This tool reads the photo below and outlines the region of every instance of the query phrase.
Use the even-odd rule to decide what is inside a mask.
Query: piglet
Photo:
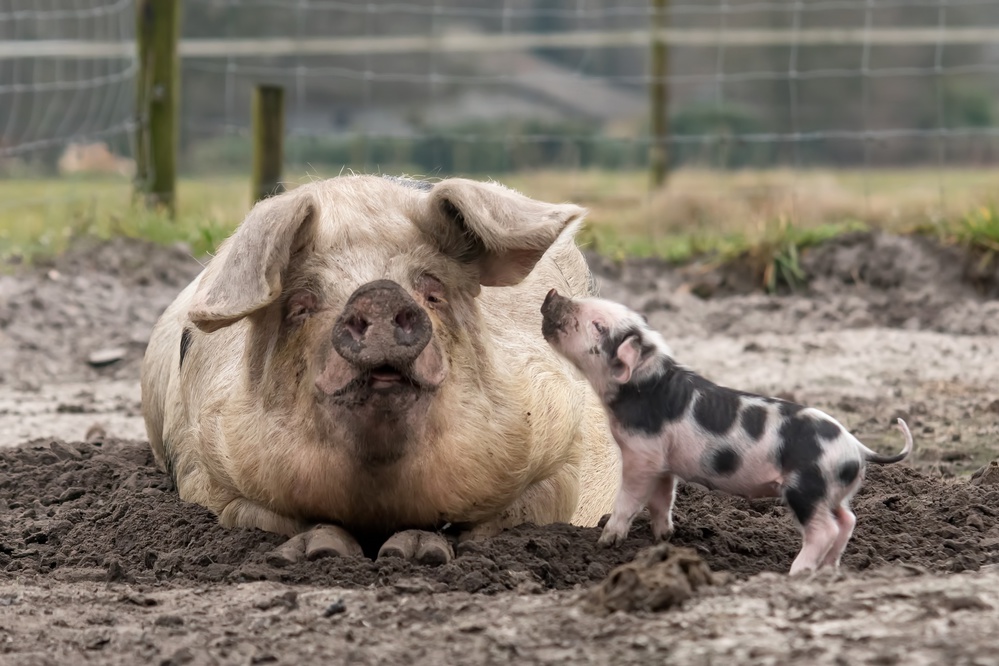
[[[792,511],[803,537],[803,545],[790,569],[792,575],[826,566],[837,567],[857,521],[848,504],[863,481],[866,463],[891,464],[907,458],[914,444],[905,421],[897,419],[905,440],[904,450],[893,456],[878,455],[851,435],[838,421],[817,409],[716,385],[677,361],[661,334],[650,328],[644,317],[621,304],[598,298],[565,298],[552,288],[543,302],[543,335],[554,350],[573,364],[587,379],[604,406],[622,456],[622,483],[611,515],[598,542],[604,546],[622,543],[636,514],[647,505],[655,539],[668,539],[673,532],[672,511],[677,479],[696,482],[713,489],[746,497],[780,497]]]

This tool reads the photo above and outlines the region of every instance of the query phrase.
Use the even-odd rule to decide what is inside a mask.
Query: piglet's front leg
[[[625,540],[633,520],[647,503],[658,485],[660,478],[661,461],[659,456],[648,452],[638,452],[627,446],[621,446],[622,460],[622,484],[616,498],[612,513],[598,541],[599,546],[619,545]]]
[[[656,541],[663,541],[668,540],[672,537],[674,530],[672,515],[672,509],[675,498],[676,488],[676,476],[668,472],[662,474],[656,481],[651,497],[648,501],[648,506],[650,513],[653,536]]]

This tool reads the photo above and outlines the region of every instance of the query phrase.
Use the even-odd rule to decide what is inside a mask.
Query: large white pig
[[[142,411],[156,460],[174,479],[181,498],[208,507],[225,526],[259,528],[293,537],[273,555],[277,561],[361,553],[361,544],[382,545],[377,554],[445,562],[452,552],[442,530],[455,530],[461,538],[485,535],[519,523],[568,521],[590,527],[611,510],[620,478],[619,456],[600,403],[583,379],[543,341],[539,307],[551,287],[575,297],[592,294],[590,273],[573,239],[585,211],[575,205],[542,203],[494,183],[448,178],[435,184],[380,176],[343,176],[304,185],[256,204],[200,275],[172,303],[155,326],[142,368]]]

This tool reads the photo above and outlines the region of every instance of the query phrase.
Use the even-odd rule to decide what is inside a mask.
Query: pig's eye
[[[592,322],[594,328],[599,334],[603,335],[607,333],[607,328],[603,325],[596,321]]]
[[[423,295],[425,300],[429,307],[436,308],[446,305],[445,290],[443,285],[438,279],[431,275],[425,274],[419,278],[417,285],[419,290]]]
[[[286,321],[293,325],[297,325],[303,322],[310,316],[316,312],[318,305],[318,300],[316,296],[310,292],[304,291],[300,291],[292,295],[288,300],[286,305],[285,316]]]

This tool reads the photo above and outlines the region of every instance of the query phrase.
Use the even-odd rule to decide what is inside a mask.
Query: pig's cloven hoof
[[[453,557],[452,549],[449,543],[442,535],[430,532],[418,530],[407,530],[392,535],[380,548],[376,559],[380,560],[387,557],[397,557],[418,562],[426,565],[437,566],[449,563]]]
[[[267,561],[274,566],[285,566],[307,560],[311,561],[327,557],[359,557],[363,555],[361,547],[351,534],[341,527],[330,525],[320,525],[294,536],[267,555]]]

